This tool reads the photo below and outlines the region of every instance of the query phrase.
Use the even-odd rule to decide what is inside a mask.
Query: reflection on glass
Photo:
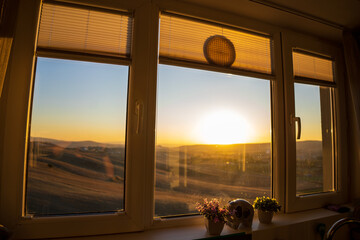
[[[309,194],[330,191],[334,191],[333,164],[333,129],[331,92],[331,88],[304,84],[295,84],[295,104],[296,116],[301,118],[301,138],[296,140],[296,185],[297,195]]]
[[[128,70],[128,66],[123,66],[46,58],[38,58],[37,63],[32,108],[32,114],[28,155],[26,201],[26,214],[44,215],[106,212],[124,209],[124,180],[125,140]]]
[[[195,203],[203,198],[219,198],[226,202],[235,198],[243,198],[252,201],[259,195],[271,196],[271,118],[270,81],[207,71],[163,65],[159,65],[157,105],[156,162],[155,216],[168,216],[195,213]]]

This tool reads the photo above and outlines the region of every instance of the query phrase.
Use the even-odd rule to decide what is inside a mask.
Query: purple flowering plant
[[[230,212],[226,206],[222,207],[220,207],[220,203],[218,199],[214,198],[209,201],[205,198],[202,203],[197,202],[196,204],[196,208],[202,216],[203,215],[208,219],[216,223],[221,222],[226,223],[227,221],[227,217],[231,217],[231,216],[235,215],[235,210],[231,212]]]

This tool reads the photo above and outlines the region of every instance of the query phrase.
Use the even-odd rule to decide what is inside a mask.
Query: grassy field
[[[105,212],[124,209],[124,176],[125,154],[124,146],[89,142],[70,142],[33,138],[29,147],[27,179],[26,204],[27,213],[38,215]],[[235,198],[244,198],[251,202],[258,196],[269,196],[271,192],[271,143],[262,144],[204,145],[197,145],[174,147],[156,146],[156,153],[155,216],[161,216],[178,215],[195,213],[195,203],[203,199],[216,197],[222,199],[224,203]],[[302,189],[321,188],[322,175],[321,160],[321,149],[317,143],[306,143],[314,147],[304,146],[304,155],[298,161],[298,180]]]

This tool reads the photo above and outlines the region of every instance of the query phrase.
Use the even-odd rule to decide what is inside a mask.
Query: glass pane
[[[160,65],[158,75],[157,116],[156,149],[156,173],[155,216],[165,216],[195,213],[195,203],[205,198],[219,198],[226,202],[235,198],[243,198],[252,201],[258,196],[271,196],[271,114],[270,81],[207,71],[164,65]]]
[[[79,213],[93,213],[120,210],[124,209],[124,185],[125,139],[128,72],[128,67],[124,66],[46,58],[37,58],[37,65],[32,108],[31,131],[28,156],[26,202],[26,214],[43,215]]]
[[[194,19],[179,17],[175,15],[165,13],[161,14],[160,29],[160,35],[159,52],[160,58],[162,57],[187,61],[196,62],[207,64],[209,63],[206,56],[206,46],[211,37],[218,36],[224,37],[233,44],[235,52],[235,61],[231,64],[231,68],[244,69],[249,71],[260,72],[268,74],[272,74],[272,64],[271,57],[272,41],[270,37],[261,36],[257,34],[251,34],[249,31],[245,32],[224,26],[200,21]],[[225,49],[220,50],[216,50],[212,53],[226,58]]]
[[[333,82],[334,81],[333,76],[333,61],[328,59],[326,59],[319,57],[312,56],[305,54],[297,52],[293,52],[293,66],[294,76],[301,77],[311,78],[321,80]]]
[[[114,54],[118,56],[129,57],[130,55],[133,19],[129,16],[125,15],[120,12],[110,12],[104,9],[99,9],[73,4],[70,6],[59,4],[52,2],[44,2],[41,13],[38,40],[38,47],[66,50],[78,52]]]
[[[301,132],[300,139],[296,139],[296,167],[297,181],[296,183],[297,195],[301,195],[322,192],[333,191],[334,187],[333,141],[332,99],[331,88],[304,84],[299,84],[295,83],[295,102],[296,116],[301,118]],[[298,125],[296,130],[298,132]]]

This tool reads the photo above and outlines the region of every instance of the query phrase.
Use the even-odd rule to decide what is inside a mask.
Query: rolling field
[[[125,149],[123,145],[107,144],[91,142],[68,142],[49,139],[33,138],[29,146],[27,180],[26,203],[27,214],[48,215],[108,212],[124,209],[124,181]],[[271,190],[271,143],[261,144],[203,145],[195,145],[175,147],[157,146],[156,153],[155,216],[161,216],[178,215],[195,213],[195,203],[205,198],[219,197],[224,203],[235,198],[244,198],[251,202],[258,196],[270,196]],[[314,147],[303,146],[310,153],[299,161],[299,181],[304,189],[311,187],[321,187],[321,160],[315,152],[319,152],[319,144],[307,143]],[[308,158],[315,155],[314,159]]]

